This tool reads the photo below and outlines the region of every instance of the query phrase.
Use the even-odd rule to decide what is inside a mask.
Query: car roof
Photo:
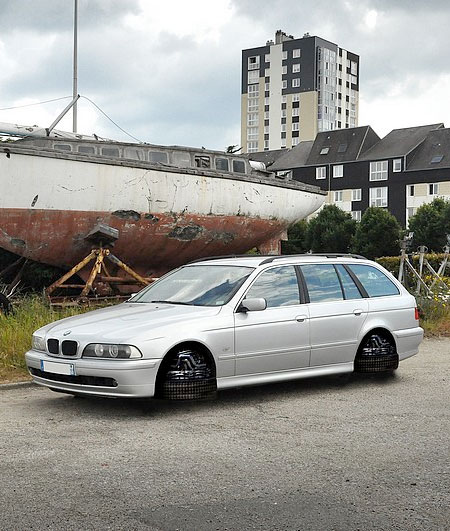
[[[367,262],[371,262],[366,258],[359,255],[343,253],[321,253],[315,254],[307,253],[298,255],[268,255],[264,256],[260,255],[222,256],[202,258],[189,263],[188,265],[220,265],[256,267],[268,264],[274,265],[279,264],[296,264],[319,263],[326,263],[339,261],[343,263]]]

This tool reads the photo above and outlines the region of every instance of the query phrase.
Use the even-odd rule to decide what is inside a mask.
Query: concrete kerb
[[[26,388],[33,387],[37,385],[32,381],[23,381],[21,382],[16,382],[6,383],[0,384],[0,391],[4,390],[5,391],[10,389],[19,388]]]

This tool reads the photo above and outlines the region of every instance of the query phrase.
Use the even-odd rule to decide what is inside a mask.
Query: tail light
[[[418,308],[416,306],[415,311],[415,320],[419,321],[419,319],[420,317]]]

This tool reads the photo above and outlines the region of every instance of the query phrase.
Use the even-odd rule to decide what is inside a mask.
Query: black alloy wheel
[[[215,397],[217,390],[217,382],[214,369],[212,368],[207,356],[195,349],[186,348],[175,352],[167,361],[163,370],[159,396],[164,399],[179,400],[206,399]]]
[[[391,372],[398,368],[399,360],[395,345],[391,339],[380,333],[372,333],[364,340],[359,349],[355,359],[354,368],[355,372],[362,373],[368,373]]]

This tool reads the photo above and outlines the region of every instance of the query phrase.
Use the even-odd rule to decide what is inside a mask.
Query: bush
[[[385,209],[377,207],[369,207],[364,213],[357,227],[352,246],[354,251],[368,258],[373,259],[377,257],[395,255],[399,253],[399,243],[401,228],[395,217]]]
[[[450,233],[450,202],[440,198],[436,198],[431,203],[422,205],[417,211],[415,215],[410,218],[409,223],[409,230],[414,232],[413,243],[414,248],[423,245],[427,246],[430,251],[440,252],[446,243],[446,235]]]
[[[282,254],[299,254],[307,252],[309,250],[306,245],[306,235],[308,227],[308,222],[305,220],[301,220],[290,227],[287,232],[288,236],[288,241],[282,241]]]
[[[349,251],[351,242],[356,229],[356,222],[352,219],[351,215],[345,212],[335,205],[326,205],[315,218],[311,219],[308,224],[305,241],[306,247],[314,252],[333,252],[344,253]]]

